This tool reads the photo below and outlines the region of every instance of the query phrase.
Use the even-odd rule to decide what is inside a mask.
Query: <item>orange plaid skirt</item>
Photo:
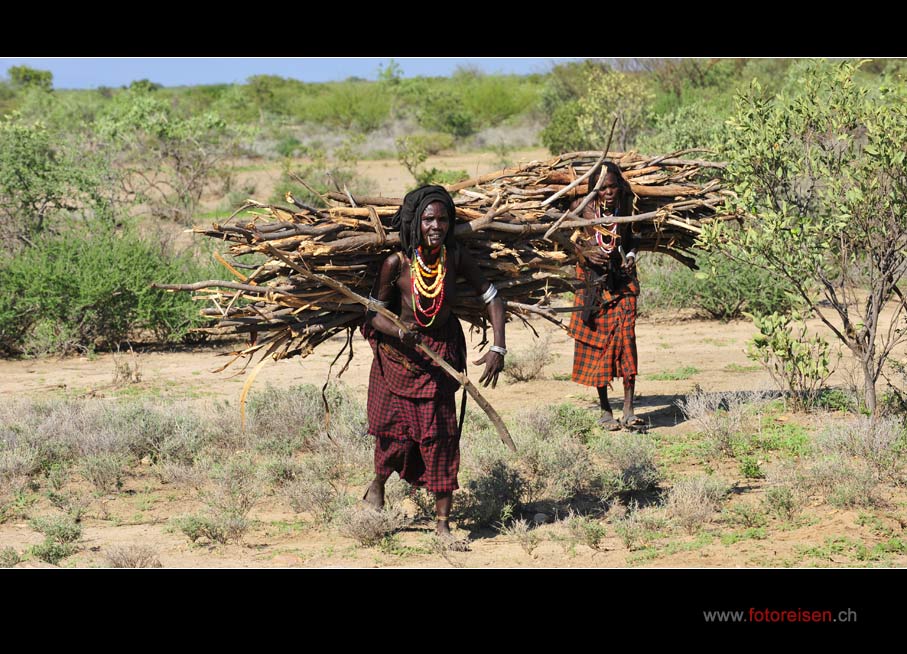
[[[583,322],[580,312],[573,312],[568,331],[575,341],[575,350],[572,379],[576,383],[600,388],[609,385],[612,379],[618,377],[632,381],[637,375],[638,358],[636,345],[635,328],[637,305],[638,284],[634,280],[626,286],[616,291],[605,291],[603,308],[594,314],[589,322]],[[574,306],[584,306],[583,293],[577,293]],[[581,268],[578,275],[582,279]]]

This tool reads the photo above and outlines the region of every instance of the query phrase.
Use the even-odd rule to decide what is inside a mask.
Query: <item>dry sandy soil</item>
[[[400,534],[395,551],[361,547],[332,530],[316,528],[272,498],[265,497],[251,514],[257,524],[241,545],[197,546],[168,526],[168,519],[200,508],[196,494],[161,485],[150,470],[133,469],[120,494],[95,498],[85,518],[81,551],[62,565],[83,567],[106,566],[105,552],[114,545],[142,544],[152,546],[164,567],[623,567],[628,566],[701,567],[905,565],[907,556],[898,553],[873,562],[854,557],[853,549],[828,547],[829,539],[848,539],[871,547],[892,535],[901,537],[906,514],[904,492],[887,489],[876,527],[859,518],[859,509],[836,509],[817,499],[807,503],[800,519],[781,528],[769,527],[764,538],[726,538],[732,528],[713,526],[702,536],[674,536],[654,550],[630,551],[611,529],[598,552],[582,544],[566,547],[553,536],[565,529],[556,523],[541,526],[542,542],[530,556],[515,539],[489,531],[472,535],[471,551],[443,556],[430,551],[431,524],[419,523]],[[637,329],[640,363],[637,412],[650,424],[649,436],[660,444],[659,456],[667,471],[667,485],[679,476],[706,472],[708,468],[737,486],[729,503],[757,503],[764,497],[765,480],[747,480],[732,458],[705,464],[693,458],[670,459],[667,447],[683,443],[695,431],[673,404],[697,386],[707,391],[769,389],[770,377],[748,360],[743,350],[755,331],[749,322],[716,323],[664,315],[640,319]],[[245,377],[211,372],[225,363],[223,347],[182,352],[142,352],[136,356],[143,381],[125,388],[113,386],[114,357],[109,354],[87,357],[0,361],[0,398],[59,395],[116,398],[135,394],[191,399],[202,404],[225,398],[236,406]],[[597,404],[594,390],[569,382],[573,342],[557,327],[540,320],[534,323],[542,336],[549,336],[553,361],[544,370],[543,378],[523,383],[503,382],[483,392],[506,420],[527,407],[568,402],[593,411]],[[268,363],[255,380],[255,388],[323,384],[330,362],[343,344],[338,336],[306,359]],[[357,333],[354,360],[342,379],[364,403],[372,351]],[[409,181],[396,162],[364,162],[364,173],[373,176],[387,196],[402,192]],[[21,552],[42,538],[24,519],[0,523],[0,549],[10,546]],[[443,165],[480,173],[496,168],[493,154],[445,158]],[[790,421],[814,430],[822,422],[844,419],[840,414],[778,414],[779,423]],[[519,352],[536,346],[531,332],[515,322],[508,331],[508,349]],[[653,379],[653,375],[678,371],[685,366],[692,369],[678,379]],[[544,158],[544,151],[514,154],[514,159]],[[845,385],[849,378],[843,366],[831,381]],[[469,376],[477,380],[481,371],[470,365]]]

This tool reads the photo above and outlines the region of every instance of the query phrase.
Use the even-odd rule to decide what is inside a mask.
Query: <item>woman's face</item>
[[[438,247],[443,244],[447,235],[450,225],[450,218],[447,207],[442,202],[431,202],[424,210],[421,217],[421,226],[422,244],[433,249]]]
[[[613,172],[608,172],[605,177],[604,181],[599,191],[599,196],[605,207],[613,211],[617,209],[617,205],[620,188],[618,182],[617,176]]]

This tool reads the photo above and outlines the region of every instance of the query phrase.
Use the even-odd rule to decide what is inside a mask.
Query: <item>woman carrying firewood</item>
[[[488,282],[464,246],[459,248],[454,237],[455,206],[450,194],[441,186],[424,186],[408,193],[392,222],[399,232],[402,251],[388,256],[382,264],[371,300],[398,314],[409,330],[400,330],[386,317],[370,311],[361,330],[375,351],[370,374],[367,407],[369,433],[375,437],[375,477],[364,496],[366,502],[379,510],[384,505],[384,486],[393,471],[414,486],[422,486],[436,495],[437,534],[448,537],[452,492],[458,488],[460,430],[457,423],[455,393],[459,385],[415,347],[418,342],[432,349],[459,371],[466,370],[466,344],[459,320],[450,310],[455,300],[457,277],[464,277],[487,307],[494,333],[494,344],[475,364],[486,365],[480,383],[495,386],[506,355],[504,306],[494,286]]]
[[[576,294],[575,306],[584,308],[571,315],[569,332],[576,342],[572,378],[574,382],[597,388],[601,411],[600,425],[611,431],[639,428],[644,425],[644,421],[635,416],[633,408],[637,362],[635,327],[639,289],[635,266],[637,253],[632,230],[629,223],[607,223],[584,228],[576,242],[579,262],[576,273],[585,286],[583,292]],[[590,220],[611,216],[625,216],[632,212],[632,190],[614,162],[605,162],[600,174],[604,175],[598,193],[584,208],[582,217]],[[622,377],[624,391],[623,414],[619,421],[614,419],[608,400],[608,388],[615,377]],[[593,191],[598,180],[599,171],[595,171],[588,180],[588,194]],[[576,208],[582,200],[577,200],[570,208]]]

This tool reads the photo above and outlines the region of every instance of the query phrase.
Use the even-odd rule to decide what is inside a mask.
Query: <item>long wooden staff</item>
[[[507,447],[516,453],[516,447],[502,419],[492,406],[472,383],[465,373],[457,371],[433,350],[421,343],[417,343],[415,347],[424,353],[447,374],[460,383],[486,413],[496,429],[502,441]],[[396,314],[356,293],[343,284],[323,275],[314,273],[292,262],[277,249],[270,244],[266,244],[271,255],[281,260],[305,278],[317,281],[341,293],[352,300],[387,318],[399,329],[405,334],[412,333]]]

